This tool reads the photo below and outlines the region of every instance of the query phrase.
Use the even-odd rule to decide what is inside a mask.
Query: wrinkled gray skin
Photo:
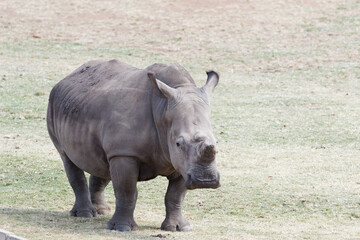
[[[116,210],[108,224],[108,228],[121,231],[135,230],[137,226],[133,217],[137,196],[136,182],[152,179],[159,175],[168,177],[169,183],[165,198],[166,217],[161,226],[163,230],[184,231],[190,230],[189,222],[182,216],[181,207],[187,189],[219,187],[219,174],[216,168],[215,157],[215,139],[212,133],[209,119],[210,111],[209,100],[211,92],[218,82],[218,74],[212,71],[207,73],[208,77],[204,87],[198,89],[189,73],[179,64],[168,66],[161,64],[155,64],[145,69],[138,69],[115,60],[109,61],[92,61],[83,65],[61,81],[51,90],[47,115],[47,123],[49,134],[63,161],[67,176],[75,194],[76,200],[70,215],[78,217],[93,217],[99,214],[107,214],[111,211],[104,199],[104,189],[112,179],[116,200]],[[84,175],[84,171],[90,173],[89,187]]]

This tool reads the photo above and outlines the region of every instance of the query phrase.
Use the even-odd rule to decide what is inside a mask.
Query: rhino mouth
[[[186,188],[190,190],[196,189],[199,188],[211,188],[215,189],[219,187],[220,187],[220,177],[218,172],[214,178],[200,178],[202,177],[197,178],[193,176],[190,174],[188,174],[188,177],[185,183]]]

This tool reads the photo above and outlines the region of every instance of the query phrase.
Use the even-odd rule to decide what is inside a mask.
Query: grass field
[[[1,0],[0,5],[0,227],[28,239],[155,239],[162,237],[169,239],[360,239],[360,0],[271,1],[219,0],[193,1],[189,0],[117,1],[69,1]],[[45,117],[49,93],[53,85],[87,60],[118,58],[141,69],[155,62],[170,63],[177,62],[187,68],[200,87],[206,81],[205,70],[214,69],[220,73],[220,83],[212,96],[212,121],[214,133],[218,140],[218,167],[221,174],[222,187],[216,190],[199,190],[189,191],[184,204],[184,213],[192,226],[192,231],[187,233],[162,232],[159,227],[165,216],[163,200],[168,182],[162,177],[138,184],[139,194],[135,215],[139,230],[129,234],[106,230],[106,223],[112,215],[89,219],[77,219],[68,217],[74,198],[59,157],[47,134]],[[113,190],[110,185],[106,190],[106,199],[114,210]]]

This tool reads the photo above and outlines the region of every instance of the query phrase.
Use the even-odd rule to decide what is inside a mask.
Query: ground
[[[38,1],[2,0],[0,7],[0,227],[30,239],[154,239],[162,237],[169,239],[360,239],[360,47],[360,0],[279,1],[216,0],[192,1],[188,0],[118,1]],[[196,190],[189,192],[184,204],[184,213],[192,225],[192,231],[188,233],[170,233],[161,231],[160,226],[165,214],[163,199],[166,189],[166,179],[160,178],[139,184],[139,195],[135,216],[140,229],[129,234],[105,230],[111,215],[92,219],[77,219],[69,217],[74,197],[65,176],[60,159],[47,134],[45,118],[49,92],[56,83],[87,60],[118,58],[141,69],[155,62],[170,63],[177,62],[187,68],[199,86],[204,84],[207,70],[212,69],[220,72],[220,82],[211,98],[213,131],[218,140],[218,167],[221,174],[222,187],[216,190]],[[105,196],[114,210],[114,196],[110,185]]]

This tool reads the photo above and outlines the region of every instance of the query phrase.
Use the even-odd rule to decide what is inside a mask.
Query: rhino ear
[[[166,84],[155,78],[155,74],[152,72],[148,72],[148,76],[152,83],[153,87],[159,91],[167,98],[171,98],[176,96],[177,95],[177,91],[176,89],[171,87]]]
[[[209,96],[213,90],[217,85],[219,81],[219,74],[214,71],[207,71],[207,79],[206,83],[203,87],[204,90]]]

